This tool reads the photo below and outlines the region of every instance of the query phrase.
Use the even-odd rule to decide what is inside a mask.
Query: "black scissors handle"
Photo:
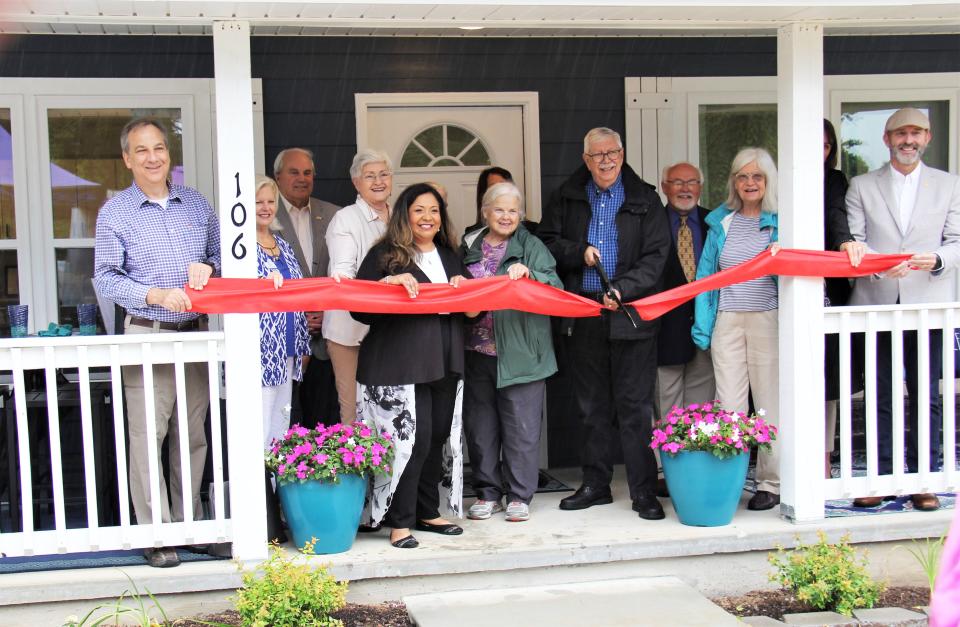
[[[599,275],[602,289],[605,295],[616,302],[619,308],[626,316],[635,329],[639,329],[639,324],[635,317],[634,311],[624,305],[619,295],[612,287],[608,276],[600,261],[599,257],[596,255],[594,267]]]

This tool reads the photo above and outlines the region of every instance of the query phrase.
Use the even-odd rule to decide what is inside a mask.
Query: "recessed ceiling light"
[[[485,28],[482,26],[458,26],[459,29],[468,31],[472,31],[481,30]]]

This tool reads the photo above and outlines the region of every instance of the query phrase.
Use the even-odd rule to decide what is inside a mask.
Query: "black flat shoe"
[[[609,486],[601,488],[597,488],[586,485],[582,485],[574,494],[561,500],[559,506],[560,510],[579,510],[588,508],[595,505],[609,504],[613,502],[611,492]]]
[[[413,535],[409,535],[399,539],[391,542],[391,545],[397,548],[408,549],[417,548],[419,545],[419,543]]]
[[[431,532],[449,536],[461,535],[463,533],[463,529],[459,526],[453,523],[433,524],[418,520],[415,525],[415,529],[419,531]]]
[[[663,508],[655,496],[651,495],[642,495],[633,500],[632,509],[638,513],[639,517],[648,520],[660,520],[665,518],[665,514]]]
[[[748,510],[757,511],[769,510],[780,503],[780,496],[764,490],[758,490],[754,496],[748,501],[747,508]]]
[[[380,531],[383,525],[379,523],[375,525],[371,525],[361,524],[358,527],[358,533],[374,533]]]

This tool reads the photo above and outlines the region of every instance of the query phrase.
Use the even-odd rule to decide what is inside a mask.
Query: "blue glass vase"
[[[749,459],[749,451],[722,460],[708,451],[681,451],[674,455],[662,452],[661,459],[664,475],[675,510],[682,524],[693,526],[722,526],[730,523],[738,506],[745,482]]]
[[[342,475],[338,483],[315,480],[289,483],[278,483],[277,490],[285,517],[297,548],[303,548],[304,544],[316,537],[315,554],[328,554],[344,552],[350,549],[357,533],[364,503],[367,482],[365,477],[356,475]]]

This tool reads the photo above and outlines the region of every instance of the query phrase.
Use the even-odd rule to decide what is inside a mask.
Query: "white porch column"
[[[821,279],[781,277],[779,287],[780,410],[781,482],[781,514],[796,522],[823,519],[825,428],[823,362],[823,291]],[[785,248],[823,249],[823,166],[822,143],[823,93],[823,32],[820,24],[796,23],[778,29],[778,108],[779,240]]]
[[[222,21],[213,25],[216,100],[218,205],[220,216],[223,277],[255,277],[257,273],[256,255],[253,121],[249,23],[240,21]],[[261,375],[258,314],[229,314],[224,316],[227,435],[229,455],[230,500],[234,557],[243,560],[265,559],[268,553],[263,474]]]

